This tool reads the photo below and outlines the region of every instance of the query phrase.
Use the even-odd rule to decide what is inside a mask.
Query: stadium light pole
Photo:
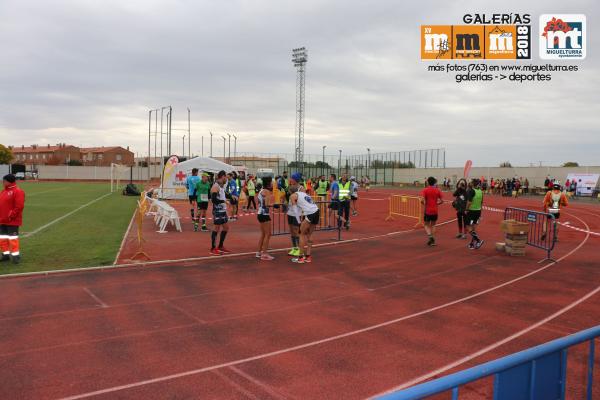
[[[201,139],[201,157],[204,157],[204,137],[202,134]]]
[[[182,158],[185,158],[185,141],[186,135],[183,135],[182,140]]]
[[[341,173],[341,159],[342,151],[341,149],[337,151],[339,151],[338,170],[338,180]]]
[[[191,111],[189,107],[187,108],[188,114],[188,157],[191,158]]]

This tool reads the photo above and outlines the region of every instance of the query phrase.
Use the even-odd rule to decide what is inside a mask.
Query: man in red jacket
[[[1,261],[7,261],[12,258],[13,263],[17,264],[20,262],[19,239],[18,234],[19,228],[22,224],[22,213],[24,208],[25,194],[16,184],[16,179],[14,175],[8,174],[3,177],[3,182],[4,190],[0,192],[0,249],[2,253]]]

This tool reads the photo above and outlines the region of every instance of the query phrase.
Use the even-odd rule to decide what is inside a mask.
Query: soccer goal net
[[[122,186],[121,182],[127,179],[126,177],[130,167],[123,165],[119,164],[111,163],[110,177],[111,193],[117,191],[122,190]]]

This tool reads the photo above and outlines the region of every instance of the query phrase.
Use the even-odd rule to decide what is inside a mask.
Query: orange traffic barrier
[[[417,220],[416,226],[422,225],[423,221],[423,205],[421,202],[422,198],[417,196],[395,195],[391,195],[389,201],[389,214],[385,221],[394,220],[395,216],[399,217],[412,218]]]

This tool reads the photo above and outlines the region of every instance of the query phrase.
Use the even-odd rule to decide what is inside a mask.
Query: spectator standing
[[[22,224],[22,216],[25,200],[25,192],[17,186],[15,174],[8,174],[3,177],[3,185],[4,189],[0,193],[0,248],[2,252],[1,262],[5,262],[11,260],[15,264],[19,264],[21,257],[20,253],[19,232],[19,228]]]

